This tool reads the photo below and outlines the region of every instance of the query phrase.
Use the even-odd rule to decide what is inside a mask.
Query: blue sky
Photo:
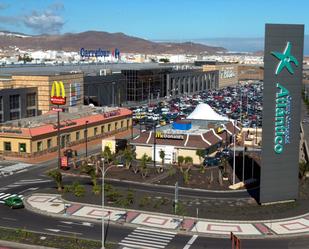
[[[223,37],[240,37],[245,38],[264,37],[264,26],[265,22],[276,23],[296,23],[309,24],[309,1],[303,0],[290,1],[280,0],[166,0],[94,0],[90,1],[76,0],[72,1],[38,0],[1,0],[0,5],[0,29],[27,33],[31,34],[48,33],[80,32],[88,30],[95,30],[113,32],[120,32],[152,40],[188,40]],[[305,33],[309,34],[308,27]]]

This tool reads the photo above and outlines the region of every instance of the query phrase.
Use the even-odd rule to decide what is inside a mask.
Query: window
[[[10,120],[15,120],[20,118],[20,112],[18,111],[11,111],[10,114]]]
[[[121,127],[119,128],[123,128],[123,121],[121,121]]]
[[[29,93],[31,94],[27,94],[26,97],[26,106],[28,107],[32,107],[36,106],[36,93]]]
[[[97,132],[98,128],[96,126],[94,129],[94,136],[98,135],[97,134]]]
[[[118,122],[115,122],[115,130],[119,129],[118,128]]]
[[[19,143],[19,152],[26,152],[26,144],[24,143]]]
[[[7,151],[11,151],[11,142],[4,142],[4,150]]]
[[[43,145],[42,141],[38,141],[40,142],[37,142],[37,151],[42,151],[43,149]]]
[[[108,124],[108,132],[112,131],[111,130],[111,124]]]
[[[29,109],[26,111],[27,117],[32,117],[36,116],[36,110],[34,109]]]
[[[49,139],[47,141],[47,147],[49,150],[52,146],[52,141],[53,140]]]
[[[87,137],[87,130],[85,128],[84,133],[84,139],[88,138]]]
[[[76,140],[78,141],[80,138],[80,132],[78,132],[80,131],[76,132]]]
[[[105,125],[101,126],[101,134],[105,133],[104,132],[104,126]]]
[[[20,108],[20,95],[10,95],[10,109],[16,109]]]
[[[131,120],[127,120],[127,127],[129,127],[130,121]]]
[[[71,137],[69,133],[67,136],[66,134],[66,146],[68,146],[68,145],[71,141]]]

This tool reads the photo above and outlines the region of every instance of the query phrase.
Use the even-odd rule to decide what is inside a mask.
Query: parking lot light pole
[[[88,140],[88,122],[90,121],[86,121],[85,124],[85,155],[87,159],[88,153],[88,147],[87,149],[88,144],[87,146]]]

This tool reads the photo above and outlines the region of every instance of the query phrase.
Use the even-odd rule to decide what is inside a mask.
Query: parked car
[[[21,198],[17,196],[13,196],[15,197],[11,197],[5,200],[5,205],[6,205],[13,209],[14,208],[23,208],[24,206],[23,202]]]
[[[206,157],[204,160],[203,165],[207,167],[208,166],[217,166],[219,165],[221,161],[220,158],[216,157]]]

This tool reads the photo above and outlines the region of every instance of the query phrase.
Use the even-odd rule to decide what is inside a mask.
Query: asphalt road
[[[25,209],[12,210],[0,203],[0,225],[4,227],[19,228],[24,228],[29,230],[38,232],[71,236],[75,235],[79,237],[84,238],[101,240],[101,224],[90,222],[74,221],[66,219],[66,217],[60,218],[56,218],[47,216],[43,216],[29,211]],[[21,193],[24,195],[30,194],[35,188],[41,189],[54,186],[54,182],[44,175],[47,169],[54,167],[56,160],[52,161],[32,167],[27,171],[9,176],[0,178],[0,188],[19,182],[24,181],[24,184],[9,188],[6,192],[11,193]],[[262,249],[283,249],[287,248],[296,249],[302,249],[309,248],[309,237],[285,239],[280,239],[246,240],[242,241],[242,248]],[[198,248],[230,249],[232,245],[228,239],[199,237],[199,236],[189,248],[192,249]],[[133,232],[134,228],[130,227],[125,227],[120,225],[110,224],[107,235],[107,241],[115,242],[117,243]],[[220,196],[224,198],[247,198],[247,192],[236,192],[231,195],[219,193],[213,193],[188,190],[181,190],[181,195],[198,196],[202,196],[214,198]],[[192,235],[185,235],[177,234],[165,248],[170,249],[180,249],[185,247],[188,242],[192,237]],[[160,192],[174,194],[174,188],[162,188],[155,186],[147,187],[137,184],[130,184],[130,188],[138,189],[146,191]],[[127,188],[129,183],[117,182],[118,187]],[[65,177],[63,181],[72,181],[71,177]],[[27,180],[34,180],[29,184],[27,184]],[[42,179],[36,183],[35,179]],[[87,178],[83,181],[89,181]]]

